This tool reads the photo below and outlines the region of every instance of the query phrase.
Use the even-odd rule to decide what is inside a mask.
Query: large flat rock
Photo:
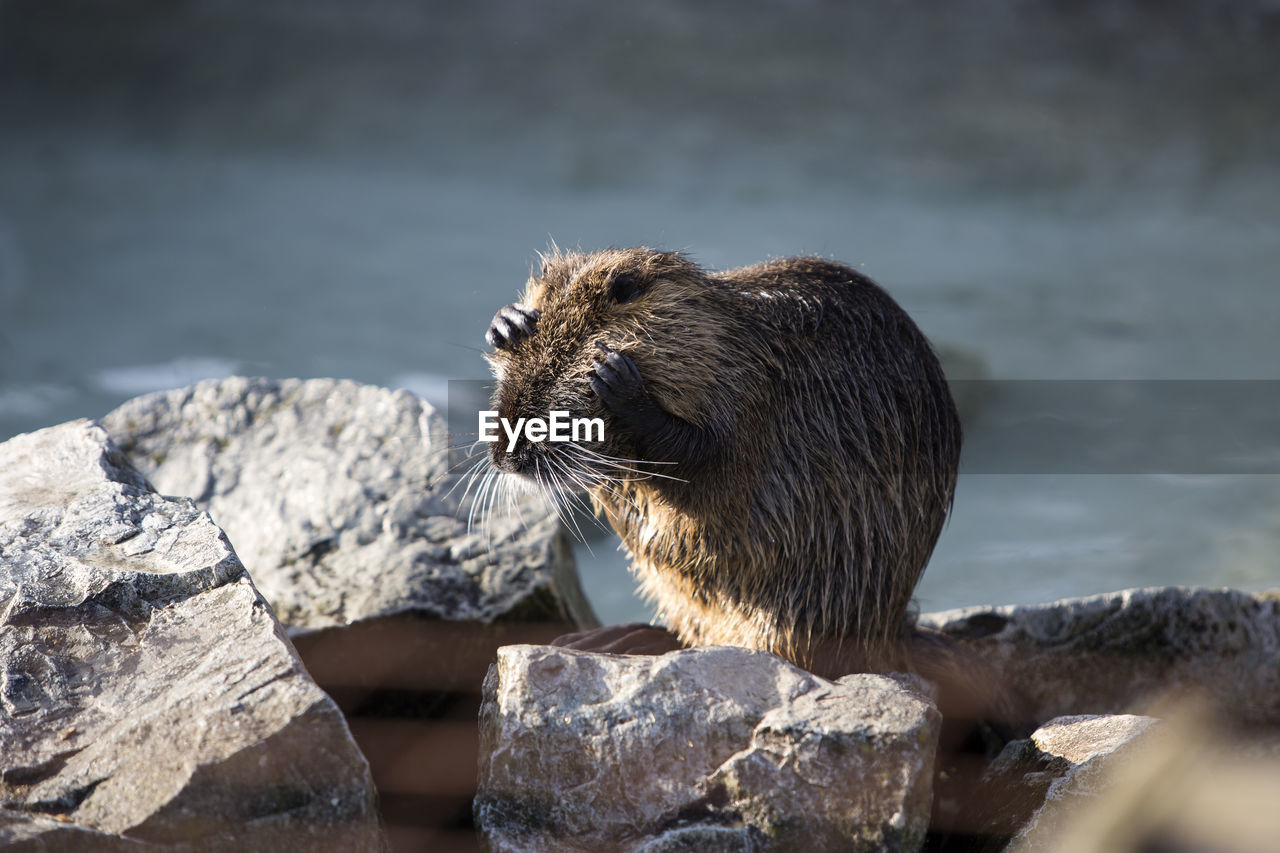
[[[1252,594],[1232,590],[1169,587],[1131,590],[1029,606],[977,607],[925,615],[919,621],[960,639],[994,665],[1005,680],[1031,700],[1033,717],[1040,720],[1069,715],[1144,713],[1156,702],[1184,693],[1202,696],[1236,719],[1251,723],[1280,724],[1280,593]]]
[[[491,851],[777,851],[915,850],[922,844],[929,815],[932,766],[940,719],[930,700],[890,677],[854,674],[833,683],[813,676],[772,655],[744,649],[706,647],[654,657],[607,655],[542,646],[504,646],[488,679],[481,719],[482,745],[476,816]]]
[[[482,526],[469,526],[470,510],[460,506],[459,472],[450,470],[445,422],[427,403],[409,393],[341,380],[268,380],[235,377],[135,398],[107,415],[102,423],[132,462],[164,494],[191,496],[226,531],[261,591],[293,634],[404,613],[487,623],[505,617],[552,618],[576,625],[594,624],[555,515],[528,497],[521,513],[496,513]]]
[[[99,425],[81,420],[14,438],[0,446],[0,797],[0,847],[37,850],[123,850],[143,841],[186,850],[381,850],[384,846],[369,769],[334,702],[314,684],[220,529],[189,500],[162,497],[127,463]]]

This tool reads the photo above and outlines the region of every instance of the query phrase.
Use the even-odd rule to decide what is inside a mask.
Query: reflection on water
[[[129,2],[94,10],[57,2],[0,4],[0,414],[0,436],[107,411],[132,394],[213,375],[340,376],[410,388],[440,401],[446,379],[483,376],[483,332],[495,308],[514,299],[536,251],[552,240],[588,248],[642,243],[687,250],[701,263],[722,268],[784,254],[823,253],[857,265],[896,295],[931,337],[996,379],[1278,379],[1280,159],[1280,13],[1266,3],[994,2],[835,6],[811,1],[603,6],[575,0],[538,4],[283,3]],[[1278,585],[1280,482],[1275,476],[1056,475],[968,475],[919,595],[925,610],[979,602],[1032,601],[1151,583]],[[578,548],[602,619],[642,616],[612,542]]]

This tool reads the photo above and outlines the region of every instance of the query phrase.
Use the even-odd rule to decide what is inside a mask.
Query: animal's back
[[[722,428],[732,436],[733,450],[697,478],[700,498],[687,501],[689,515],[705,510],[683,536],[702,538],[702,547],[678,549],[631,536],[643,585],[683,639],[704,643],[729,643],[770,649],[812,666],[824,643],[869,664],[884,655],[900,636],[912,593],[937,538],[953,494],[960,443],[960,425],[938,360],[918,327],[883,290],[851,268],[818,259],[796,257],[710,275],[719,288],[719,317],[696,317],[696,322],[722,322],[733,340],[719,352],[721,381],[706,389],[701,407],[730,422]]]

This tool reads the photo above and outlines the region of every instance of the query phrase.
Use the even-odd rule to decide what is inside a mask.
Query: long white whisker
[[[528,522],[526,514],[520,504],[518,499],[517,490],[517,483],[514,477],[503,477],[503,490],[508,513],[516,515],[519,519],[522,526],[527,532],[528,529]]]
[[[492,550],[494,546],[494,509],[496,501],[507,484],[506,478],[495,469],[495,476],[487,493],[487,498],[483,510],[483,517],[485,521],[488,547]]]
[[[492,479],[496,474],[493,468],[486,469],[481,477],[475,493],[471,497],[471,502],[469,508],[467,530],[471,532],[476,514],[480,511],[481,523],[484,524],[483,511],[483,501],[486,491],[490,486]]]
[[[477,454],[472,450],[468,450],[463,457],[456,462],[446,467],[445,472],[446,475],[454,473],[456,469],[473,462],[477,458]],[[450,448],[449,452],[460,448]]]
[[[643,462],[635,460],[621,460],[617,457],[607,456],[576,444],[566,444],[567,447],[582,454],[601,465],[610,466],[614,470],[626,471],[632,474],[639,474],[640,478],[647,479],[653,476],[665,480],[674,480],[678,483],[685,483],[690,482],[681,476],[674,476],[670,474],[660,474],[655,471],[644,471],[626,464],[627,461],[637,465],[650,465],[654,462]]]
[[[459,509],[465,501],[467,494],[473,486],[482,466],[486,460],[483,456],[470,460],[463,460],[472,462],[467,471],[459,475],[457,479],[454,483],[446,492],[442,498],[446,500],[451,496],[456,489],[458,485],[465,481],[467,485],[462,495],[459,499]]]
[[[572,509],[572,505],[566,502],[563,506],[563,512],[558,513],[561,523],[565,525],[567,530],[571,528],[579,541],[586,545],[586,538],[583,534]],[[555,482],[558,494],[561,498],[576,499],[572,492],[565,487],[560,475],[557,471],[558,463],[554,456],[547,456],[549,478]]]
[[[586,508],[581,498],[572,490],[565,487],[564,481],[578,482],[577,477],[569,468],[564,460],[554,456],[548,456],[549,466],[552,470],[552,474],[560,485],[563,496],[567,499],[566,513],[579,539],[587,548],[590,554],[594,557],[594,553],[580,527],[574,507],[579,507],[585,512]]]
[[[580,444],[567,444],[566,446],[575,448],[600,459],[611,461],[635,464],[668,465],[676,465],[680,464],[679,462],[646,460],[633,459],[606,454]]]
[[[590,487],[583,476],[596,476],[592,473],[586,473],[576,470],[563,458],[558,458],[557,462],[563,475],[583,492],[590,492]],[[591,518],[592,522],[605,531],[610,531],[609,527],[601,522],[583,499],[573,491],[569,491],[568,496],[581,510]]]
[[[611,490],[611,494],[616,498],[629,504],[635,509],[638,516],[643,518],[645,514],[639,505],[633,500],[615,488]],[[630,482],[630,480],[624,480],[624,482]]]
[[[689,482],[683,478],[659,473],[640,470],[621,463],[614,458],[601,455],[580,446],[572,445],[566,445],[566,447],[582,454],[581,458],[590,460],[595,464],[614,470],[623,471],[637,475],[636,479],[660,478],[683,483]]]

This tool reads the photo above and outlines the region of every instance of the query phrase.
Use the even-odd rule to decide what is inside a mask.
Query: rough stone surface
[[[1124,591],[1033,606],[971,608],[926,615],[920,621],[961,639],[992,663],[1009,683],[1031,700],[1033,718],[1043,720],[1065,715],[1143,712],[1154,702],[1179,693],[1200,693],[1235,718],[1252,723],[1280,723],[1280,595],[1273,593],[1254,595],[1237,591],[1170,587]]]
[[[1008,848],[1017,853],[1092,853],[1099,850],[1120,853],[1166,850],[1238,853],[1276,850],[1280,829],[1280,742],[1274,729],[1246,731],[1224,722],[1194,701],[1169,708],[1169,716],[1122,745],[1114,742],[1124,737],[1123,718],[1111,718],[1118,729],[1104,719],[1086,721],[1086,725],[1108,730],[1102,737],[1112,736],[1087,763],[1074,767],[1051,787],[1049,799]],[[1045,751],[1073,752],[1092,735],[1086,731],[1069,737],[1073,743],[1064,747],[1061,735],[1048,739]],[[1065,723],[1059,730],[1078,728],[1077,724]]]
[[[380,850],[384,847],[369,770],[336,706],[312,681],[222,533],[190,500],[161,497],[129,466],[97,424],[79,421],[14,438],[0,446],[0,817],[0,848],[40,850],[126,850],[141,842],[182,850]]]
[[[410,394],[336,379],[278,380],[230,378],[133,399],[106,416],[102,422],[136,467],[163,493],[191,496],[227,532],[260,590],[293,633],[411,611],[444,619],[488,622],[512,614],[550,617],[585,626],[595,623],[577,582],[571,554],[552,513],[525,497],[520,514],[494,514],[492,524],[468,530],[468,510],[459,506],[464,490],[450,470],[445,425],[429,404]]]
[[[480,789],[476,802],[477,821],[491,850],[645,851],[914,850],[922,843],[929,814],[932,763],[940,719],[930,700],[915,691],[918,683],[874,675],[847,676],[834,683],[813,676],[765,652],[708,647],[649,657],[603,655],[542,646],[504,646],[487,680],[481,719]]]
[[[32,813],[0,809],[0,848],[7,853],[45,853],[49,851],[84,851],[88,853],[142,853],[158,850],[156,846],[149,843],[95,830],[84,826]]]
[[[1069,813],[1105,790],[1116,768],[1118,757],[1140,742],[1159,723],[1155,718],[1131,715],[1084,715],[1056,718],[1036,730],[1030,738],[1010,742],[988,769],[984,782],[999,805],[991,830],[993,835],[1013,835],[1016,842],[1028,849],[1038,849],[1041,844],[1055,835],[1059,826],[1057,815]]]
[[[1074,767],[1081,767],[1099,758],[1113,754],[1139,737],[1158,722],[1156,718],[1134,715],[1082,715],[1052,719],[1034,732],[1030,740],[1041,754],[1060,757]]]
[[[450,458],[445,420],[412,394],[337,380],[273,380],[232,378],[134,399],[105,417],[106,427],[163,493],[189,495],[226,530],[253,578],[288,630],[312,677],[338,702],[371,766],[388,832],[409,849],[469,849],[475,833],[458,823],[474,799],[480,687],[498,645],[542,642],[595,623],[578,583],[570,548],[553,513],[530,495],[518,497],[517,513],[476,511],[469,527],[476,490],[463,480],[469,469]]]

